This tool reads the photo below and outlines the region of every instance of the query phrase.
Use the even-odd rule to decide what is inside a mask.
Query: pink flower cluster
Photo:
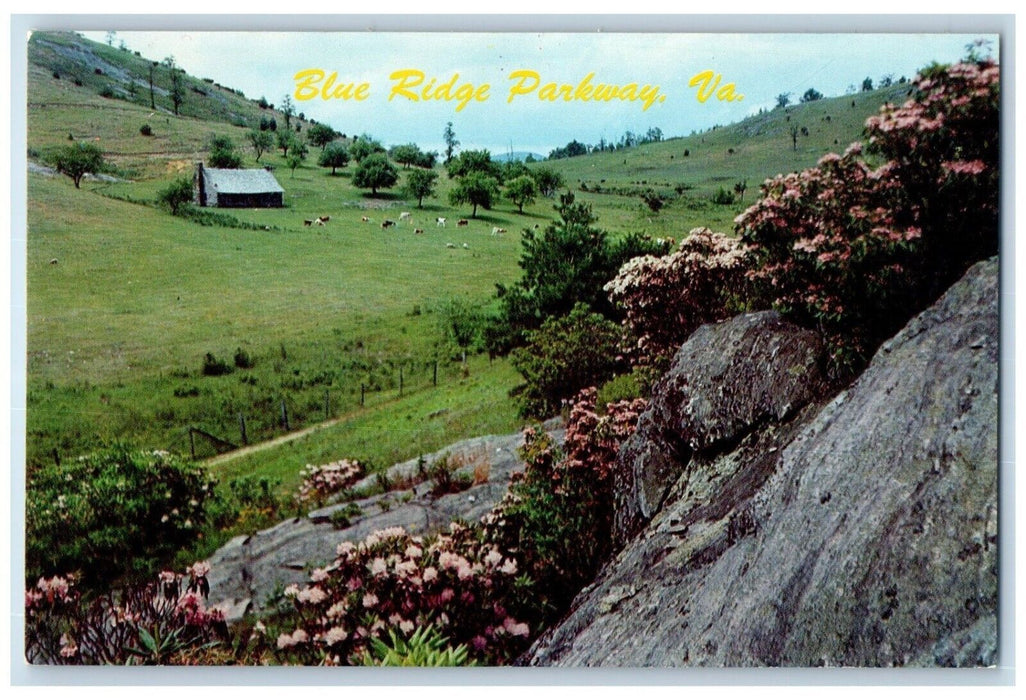
[[[302,503],[322,503],[331,496],[351,487],[363,476],[364,470],[362,465],[354,460],[343,459],[338,461],[319,466],[307,465],[302,472],[303,480],[295,497]]]
[[[429,540],[413,535],[398,527],[375,532],[359,543],[345,541],[338,546],[336,559],[328,566],[315,572],[308,585],[287,587],[284,594],[294,602],[295,614],[276,639],[280,657],[285,663],[343,663],[362,654],[372,638],[386,638],[389,628],[405,634],[432,623],[455,645],[463,643],[474,648],[480,658],[500,663],[522,650],[530,630],[510,609],[517,583],[517,562],[493,545],[481,544],[474,530],[454,523],[447,532]]]
[[[669,359],[684,340],[702,324],[722,320],[734,313],[732,301],[745,295],[746,282],[744,274],[751,264],[749,248],[738,240],[705,228],[698,228],[691,231],[676,251],[662,257],[644,256],[632,259],[621,268],[616,278],[604,286],[610,300],[625,312],[623,353],[637,366],[657,365]]]

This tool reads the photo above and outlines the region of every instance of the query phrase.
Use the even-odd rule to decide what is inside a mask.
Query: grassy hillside
[[[243,417],[251,443],[283,434],[282,402],[292,431],[340,415],[347,419],[301,440],[218,468],[228,475],[246,471],[289,479],[304,463],[353,456],[383,465],[476,433],[516,429],[517,423],[505,394],[519,380],[507,361],[472,358],[467,372],[441,345],[440,310],[453,297],[487,306],[496,285],[517,279],[521,230],[545,225],[553,216],[552,201],[541,199],[521,214],[505,200],[463,229],[451,225],[471,211],[446,204],[451,183],[440,170],[438,192],[420,211],[395,188],[373,197],[351,185],[352,164],[334,177],[316,164],[318,149],[293,174],[278,151],[265,153],[258,164],[244,137],[264,117],[284,118],[229,89],[188,75],[181,117],[172,115],[165,67],[155,67],[155,110],[149,106],[150,59],[68,34],[36,33],[29,42],[28,147],[33,161],[71,140],[95,142],[116,166],[117,181],[85,181],[78,191],[67,177],[29,175],[28,300],[28,463],[72,457],[111,440],[188,452],[190,425],[237,443]],[[730,230],[733,217],[757,196],[758,184],[767,176],[813,164],[825,151],[844,147],[858,136],[863,120],[885,100],[900,99],[903,87],[777,110],[703,133],[635,148],[546,163],[564,174],[567,184],[593,205],[601,226],[616,235],[634,231],[679,238],[695,225]],[[178,177],[189,176],[213,134],[231,136],[245,156],[244,168],[270,166],[287,193],[285,209],[230,210],[226,226],[200,226],[155,207],[157,192]],[[233,367],[237,352],[253,363],[221,377],[203,374],[207,353]],[[749,188],[743,202],[715,204],[713,194],[745,178]],[[383,232],[379,222],[412,211],[412,224]],[[667,203],[654,214],[639,195],[650,190]],[[794,123],[809,130],[793,150],[788,130]],[[327,227],[305,227],[303,220],[330,215]],[[212,456],[215,447],[200,440],[196,453]],[[433,225],[437,215],[450,219],[446,229]],[[359,408],[361,385],[368,391],[365,407]],[[504,236],[489,235],[496,225],[510,231]],[[152,137],[139,132],[143,123],[152,126]],[[438,361],[438,388],[431,382]],[[401,370],[405,396],[398,397]]]

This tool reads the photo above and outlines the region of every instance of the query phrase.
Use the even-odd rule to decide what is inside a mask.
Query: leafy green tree
[[[506,183],[506,197],[517,207],[522,215],[524,206],[533,203],[538,192],[535,180],[529,175],[522,175]]]
[[[497,181],[501,181],[502,173],[500,165],[491,159],[491,153],[487,150],[473,150],[462,152],[448,163],[447,170],[449,177],[453,179],[464,177],[472,173],[481,173]]]
[[[619,325],[590,310],[586,304],[577,303],[568,315],[546,319],[538,330],[528,332],[526,345],[514,351],[512,357],[513,365],[525,378],[525,384],[516,391],[520,416],[542,418],[558,413],[563,402],[572,398],[582,389],[602,384],[613,377],[620,365],[617,361],[620,332]]]
[[[289,150],[296,147],[301,143],[299,138],[293,131],[286,129],[276,132],[276,140],[277,146],[282,152],[283,158],[287,159]]]
[[[365,134],[357,138],[355,142],[349,146],[349,151],[350,155],[355,162],[360,162],[372,154],[384,154],[385,150],[380,142]]]
[[[286,163],[291,171],[291,178],[294,178],[295,170],[306,160],[306,150],[305,149],[293,149],[293,151],[286,159]]]
[[[443,133],[443,138],[446,144],[445,159],[446,166],[453,160],[456,148],[461,144],[456,138],[452,122],[448,122]]]
[[[280,110],[285,118],[286,131],[291,128],[291,118],[296,114],[295,106],[289,94],[285,94]]]
[[[394,161],[403,165],[405,169],[409,169],[410,165],[418,163],[422,155],[420,148],[414,142],[393,147],[391,151],[391,156]]]
[[[776,100],[776,108],[784,108],[790,103],[790,99],[791,93],[781,93],[777,95]]]
[[[418,208],[422,208],[422,198],[434,196],[434,187],[438,177],[437,173],[431,170],[414,170],[407,174],[405,187],[406,195],[410,197],[418,199]]]
[[[450,345],[456,348],[461,356],[461,360],[465,365],[468,350],[479,349],[482,340],[483,328],[485,318],[480,305],[474,304],[462,298],[455,297],[445,302],[439,309],[438,316],[443,338]]]
[[[803,103],[807,103],[823,99],[823,94],[813,88],[809,88],[802,96],[799,100]]]
[[[558,189],[564,186],[564,180],[561,174],[549,167],[539,167],[533,170],[533,176],[538,187],[539,192],[546,197],[552,197]]]
[[[395,185],[398,180],[398,172],[384,153],[372,153],[361,160],[353,176],[353,185],[359,188],[369,188],[375,196],[378,189],[383,188],[387,189]]]
[[[178,178],[165,188],[157,192],[157,202],[164,205],[170,209],[172,215],[177,215],[181,209],[185,207],[193,201],[193,182],[188,178]]]
[[[870,77],[866,77],[863,81],[861,87],[862,91],[872,91],[874,88],[873,82]]]
[[[479,206],[490,210],[494,200],[500,195],[496,178],[479,171],[474,171],[460,178],[454,188],[450,190],[449,197],[450,203],[455,206],[470,204],[473,208],[471,217],[475,218]]]
[[[336,138],[336,132],[330,126],[322,124],[314,124],[307,132],[307,138],[312,145],[320,147],[322,150]]]
[[[230,137],[222,135],[223,136],[213,136],[209,143],[209,153],[208,160],[209,166],[213,168],[236,169],[241,167],[242,161],[242,157],[236,150],[235,144]]]
[[[72,178],[76,188],[80,188],[80,183],[85,174],[102,172],[106,165],[102,151],[92,143],[77,143],[60,148],[52,157],[52,164],[57,171]]]
[[[329,143],[322,151],[318,160],[318,165],[332,168],[332,175],[336,175],[336,168],[345,167],[349,161],[349,155],[348,151],[344,145],[340,143]]]
[[[531,176],[531,170],[522,162],[518,160],[510,160],[502,164],[501,169],[501,178],[503,183],[507,183],[519,177],[526,175]]]
[[[259,161],[264,152],[273,147],[274,143],[273,138],[266,130],[256,129],[251,129],[248,133],[247,137],[254,150],[257,163]]]
[[[173,55],[165,58],[163,64],[168,68],[170,84],[169,89],[169,96],[172,101],[174,114],[179,116],[179,111],[184,99],[184,71],[177,66]]]

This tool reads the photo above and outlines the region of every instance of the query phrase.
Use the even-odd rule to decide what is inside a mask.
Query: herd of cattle
[[[404,222],[408,225],[413,225],[411,212],[401,212],[397,221],[386,218],[380,222],[380,228],[386,229],[398,226]],[[303,223],[304,227],[323,226],[331,220],[331,216],[322,216],[314,219],[305,219]],[[491,230],[491,236],[497,236],[507,233],[507,229],[493,226]],[[447,226],[447,217],[436,217],[436,226],[444,228]],[[469,227],[470,222],[466,219],[457,219],[456,227]],[[371,219],[367,216],[361,216],[361,223],[372,223]],[[415,228],[413,232],[418,235],[424,234],[424,228]],[[447,244],[447,247],[457,247],[453,244]],[[468,246],[465,242],[462,247],[467,248]],[[539,227],[536,223],[535,228]]]

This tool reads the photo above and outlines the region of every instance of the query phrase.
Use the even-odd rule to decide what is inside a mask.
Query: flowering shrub
[[[633,433],[640,413],[646,404],[644,398],[608,404],[604,416],[596,410],[596,389],[582,390],[573,403],[567,426],[563,451],[559,451],[547,434],[530,427],[524,430],[525,443],[520,453],[525,460],[525,471],[514,475],[507,495],[483,520],[485,539],[514,554],[533,583],[531,592],[537,615],[546,622],[551,622],[568,607],[574,596],[593,579],[610,550],[612,517],[612,467],[622,442]]]
[[[904,324],[909,316],[932,301],[974,262],[997,252],[998,144],[999,68],[987,61],[926,69],[917,79],[915,97],[899,108],[887,105],[866,123],[869,153],[885,160],[874,168],[862,157],[863,144],[853,143],[843,155],[825,155],[816,167],[765,181],[761,199],[736,219],[738,233],[752,248],[758,263],[750,274],[762,298],[802,323],[818,328],[832,340],[837,362],[857,367],[874,348]]]
[[[26,659],[35,664],[159,664],[179,662],[193,652],[228,640],[224,611],[206,607],[208,563],[197,562],[183,575],[167,571],[161,573],[158,580],[143,586],[130,587],[118,593],[109,591],[89,601],[84,601],[74,576],[42,578],[26,591],[25,605]]]
[[[671,358],[678,348],[700,325],[725,319],[742,308],[748,293],[748,285],[745,275],[751,263],[749,248],[737,240],[705,228],[695,228],[676,251],[662,257],[648,256],[634,258],[622,266],[617,276],[604,287],[613,303],[624,311],[622,350],[634,365],[661,367]]]
[[[363,474],[364,470],[361,464],[354,460],[343,459],[329,464],[317,466],[307,465],[303,471],[303,480],[297,492],[296,499],[302,504],[310,504],[321,505],[330,497],[353,486]]]
[[[162,451],[132,451],[116,447],[55,466],[49,466],[35,471],[28,479],[26,502],[26,576],[31,580],[57,572],[82,571],[82,585],[112,580],[127,573],[153,574],[161,560],[170,558],[181,547],[193,541],[206,518],[206,505],[213,500],[213,482],[202,468]]]
[[[512,658],[526,647],[531,630],[524,619],[517,601],[529,598],[528,581],[519,575],[517,562],[493,544],[482,543],[473,529],[454,523],[448,532],[426,541],[397,527],[373,533],[360,543],[344,542],[338,547],[336,559],[327,567],[313,571],[309,585],[287,587],[284,594],[294,603],[294,613],[282,620],[277,638],[278,658],[284,663],[339,665],[359,662],[374,649],[373,639],[387,640],[395,629],[405,637],[418,628],[431,625],[455,645],[466,645],[473,659],[497,664]]]

